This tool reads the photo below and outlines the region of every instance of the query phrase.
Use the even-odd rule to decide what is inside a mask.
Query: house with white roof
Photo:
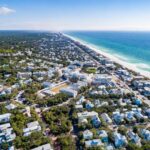
[[[4,114],[0,115],[0,123],[3,123],[11,121],[10,120],[10,118],[11,114],[9,113]]]
[[[89,130],[85,130],[83,133],[83,138],[86,140],[88,140],[93,138],[93,133]]]
[[[141,146],[141,140],[139,136],[130,130],[130,132],[129,130],[127,134],[129,138],[133,143],[134,143],[140,146]]]
[[[108,135],[106,131],[105,130],[101,130],[97,132],[99,136],[103,143],[104,142],[108,143]]]
[[[94,127],[98,128],[100,126],[101,122],[98,116],[94,116],[90,119],[92,119],[92,123],[94,126]]]
[[[33,76],[39,77],[43,77],[48,75],[48,72],[44,71],[39,71],[37,72],[33,72]]]
[[[124,113],[126,114],[124,116],[127,121],[132,122],[136,122],[136,118],[134,116],[134,112],[133,111],[129,111]]]
[[[21,79],[26,78],[30,78],[32,75],[32,73],[30,72],[18,72],[17,74],[17,78]]]
[[[112,78],[110,78],[112,77],[106,74],[98,74],[100,75],[97,74],[94,78],[92,82],[92,84],[97,85],[105,84],[111,81]]]
[[[141,129],[140,131],[140,135],[145,139],[143,140],[150,141],[150,131],[146,129]]]
[[[85,106],[86,109],[89,110],[93,108],[94,106],[94,105],[91,101],[87,100]]]
[[[79,110],[82,110],[83,109],[83,105],[75,105],[75,108]]]
[[[76,83],[74,83],[70,85],[72,88],[73,89],[77,91],[78,91],[83,87],[87,87],[88,85],[88,83],[84,81],[79,81]]]
[[[150,108],[148,108],[145,112],[148,117],[150,118]]]
[[[86,148],[91,147],[98,147],[103,146],[103,144],[100,139],[95,139],[91,140],[85,141],[85,147],[88,147]]]
[[[150,96],[150,87],[144,87],[143,92],[144,96]]]
[[[78,113],[77,114],[79,123],[83,121],[84,119],[91,118],[95,116],[98,117],[98,113],[94,111],[89,112],[85,111],[84,112]]]
[[[116,148],[122,147],[126,145],[127,144],[127,140],[125,136],[124,136],[119,133],[115,132],[114,135],[114,143]]]
[[[102,114],[101,115],[102,118],[106,123],[111,124],[112,123],[112,119],[107,115],[109,114],[104,113]]]
[[[64,88],[60,89],[60,92],[63,93],[67,94],[67,95],[75,98],[77,95],[77,91],[72,89],[68,87],[66,88]]]
[[[16,134],[14,133],[12,128],[11,127],[10,123],[8,123],[0,125],[0,146],[2,143],[6,143],[11,144],[14,139],[16,138]]]
[[[10,104],[4,107],[7,108],[5,109],[11,110],[15,109],[17,106],[11,103],[12,104]]]
[[[124,114],[119,112],[120,111],[115,111],[117,112],[113,112],[113,120],[118,124],[119,124],[124,121]]]
[[[38,147],[31,149],[32,150],[53,150],[53,149],[50,144],[44,144],[46,145],[42,145]]]
[[[41,131],[41,127],[38,122],[39,121],[35,121],[27,124],[27,128],[24,128],[23,131],[23,135],[25,136],[29,136],[32,132]]]
[[[79,99],[80,100],[75,103],[78,105],[79,105],[86,101],[84,96],[83,96]]]

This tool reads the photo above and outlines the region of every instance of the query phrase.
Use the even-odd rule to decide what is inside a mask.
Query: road
[[[42,112],[48,111],[49,110],[53,108],[54,107],[58,107],[66,105],[70,103],[70,101],[74,98],[69,98],[68,100],[60,104],[59,104],[52,106],[44,108]]]

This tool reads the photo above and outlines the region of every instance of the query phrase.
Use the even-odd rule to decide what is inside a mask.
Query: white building
[[[60,92],[63,93],[67,94],[67,95],[75,98],[77,95],[77,91],[74,90],[68,87],[69,88],[64,88],[60,89]]]
[[[96,147],[103,146],[103,144],[100,139],[95,139],[91,140],[85,141],[85,146],[88,147]]]
[[[32,74],[31,72],[18,72],[17,74],[17,78],[21,78],[19,79],[26,78],[30,78]]]
[[[112,123],[112,119],[107,115],[109,114],[104,113],[102,114],[101,115],[102,118],[106,123],[111,124]]]
[[[15,109],[17,106],[13,104],[8,104],[10,105],[5,106],[6,109],[11,110]]]
[[[9,122],[11,114],[9,113],[4,114],[0,115],[0,123],[2,123]]]
[[[28,136],[33,132],[37,131],[41,131],[41,127],[38,122],[39,121],[35,121],[27,124],[27,128],[24,128],[23,130],[23,134],[24,136]]]
[[[111,81],[112,78],[110,78],[112,77],[106,74],[99,74],[101,75],[96,75],[92,82],[92,83],[97,85],[104,84],[105,84]]]
[[[30,149],[33,150],[53,150],[50,144],[46,144],[41,146],[40,146],[36,148]]]
[[[98,113],[94,111],[89,112],[85,111],[86,112],[77,113],[78,118],[79,122],[81,122],[85,119],[89,118],[90,117],[91,118],[96,116],[97,117],[98,117]]]
[[[94,138],[93,137],[93,133],[89,130],[85,130],[83,133],[83,138],[87,140]]]
[[[11,127],[10,123],[8,123],[0,125],[0,144],[7,142],[6,143],[13,141],[16,137],[16,135],[17,134],[13,133],[13,129]]]

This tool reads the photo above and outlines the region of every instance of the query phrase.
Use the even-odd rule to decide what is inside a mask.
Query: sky
[[[150,0],[0,0],[0,30],[56,30],[60,31],[65,30],[137,30],[150,30]]]

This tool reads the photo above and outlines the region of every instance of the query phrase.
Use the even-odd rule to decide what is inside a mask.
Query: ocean
[[[125,66],[138,72],[144,75],[150,75],[150,32],[130,32],[112,31],[72,31],[64,33],[83,43],[93,47],[103,53],[107,54],[113,58],[118,62],[121,62],[121,64],[125,64]]]

